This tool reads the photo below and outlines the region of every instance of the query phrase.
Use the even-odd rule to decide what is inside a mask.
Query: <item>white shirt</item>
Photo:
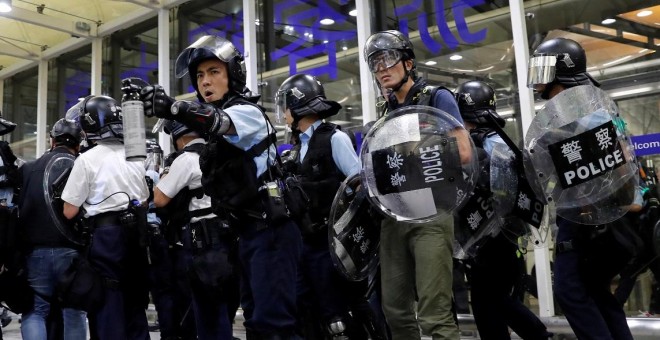
[[[62,200],[72,205],[84,208],[86,212],[85,217],[90,217],[106,212],[127,210],[130,200],[136,199],[144,203],[148,197],[148,189],[145,178],[144,161],[126,161],[123,143],[116,141],[107,141],[100,140],[98,145],[82,154],[76,159],[68,181],[62,193]]]
[[[191,190],[196,189],[201,187],[201,182],[202,174],[199,163],[199,155],[195,152],[184,152],[176,158],[170,166],[168,174],[159,180],[157,187],[160,191],[168,197],[172,198],[184,188],[187,187]],[[211,198],[205,194],[200,200],[193,196],[189,204],[189,211],[194,211],[211,207]],[[213,213],[202,216],[190,218],[191,223],[204,219],[213,218],[217,216]],[[200,143],[205,143],[204,139],[200,138],[196,138],[184,146]]]

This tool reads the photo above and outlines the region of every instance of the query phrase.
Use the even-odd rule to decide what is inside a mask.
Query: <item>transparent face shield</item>
[[[276,121],[278,124],[282,124],[286,123],[286,115],[285,113],[287,108],[286,101],[286,91],[278,90],[275,96],[276,116]]]
[[[402,58],[402,53],[398,50],[391,49],[393,50],[383,50],[375,53],[368,58],[368,65],[369,69],[373,74],[380,70],[384,70],[392,67],[398,63]]]
[[[528,79],[527,84],[529,88],[533,88],[534,85],[547,84],[553,81],[555,77],[556,65],[558,59],[556,55],[536,55],[530,58],[528,69]]]
[[[199,48],[204,48],[212,52],[220,60],[227,63],[240,54],[234,45],[229,41],[223,38],[216,36],[208,35],[200,38],[181,52],[177,58],[175,65],[175,75],[177,78],[181,78],[188,74],[188,65],[189,65],[194,51]]]

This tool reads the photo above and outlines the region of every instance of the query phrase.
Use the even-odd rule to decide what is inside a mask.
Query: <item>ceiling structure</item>
[[[76,48],[90,43],[92,39],[106,36],[136,23],[157,15],[159,9],[167,9],[180,5],[188,0],[11,0],[12,12],[0,12],[0,80],[35,66],[40,59],[49,59]]]

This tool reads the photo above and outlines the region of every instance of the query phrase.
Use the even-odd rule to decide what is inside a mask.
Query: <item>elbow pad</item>
[[[225,135],[231,127],[232,123],[228,114],[222,110],[210,104],[190,101],[176,101],[171,107],[171,112],[175,120],[179,121],[191,129],[203,135],[214,134]]]

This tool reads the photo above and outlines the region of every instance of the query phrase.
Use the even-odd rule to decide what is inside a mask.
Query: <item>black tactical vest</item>
[[[301,183],[304,190],[310,198],[310,206],[309,211],[312,222],[317,223],[326,223],[328,218],[334,197],[341,183],[346,178],[334,162],[332,155],[331,139],[333,135],[339,127],[337,125],[329,123],[321,123],[315,130],[309,142],[307,153],[305,158],[300,165],[298,173],[301,179]],[[299,143],[296,147],[298,154],[301,147]]]
[[[391,95],[386,103],[382,102],[377,104],[377,106],[382,107],[380,117],[384,116],[390,111],[398,108],[412,105],[433,106],[431,102],[439,90],[448,90],[451,94],[451,91],[445,87],[441,86],[436,86],[426,85],[425,81],[421,79],[418,79],[409,91],[403,103],[399,104],[395,96]]]
[[[205,147],[200,154],[200,166],[202,173],[202,186],[205,194],[211,197],[214,213],[223,216],[225,211],[244,212],[256,217],[261,215],[263,210],[258,195],[259,181],[256,176],[257,170],[253,159],[258,156],[274,142],[274,132],[249,150],[242,150],[225,140],[222,136],[212,135]],[[251,105],[258,108],[266,120],[263,108],[245,98],[238,96],[234,96],[220,106],[224,109],[236,105]]]

